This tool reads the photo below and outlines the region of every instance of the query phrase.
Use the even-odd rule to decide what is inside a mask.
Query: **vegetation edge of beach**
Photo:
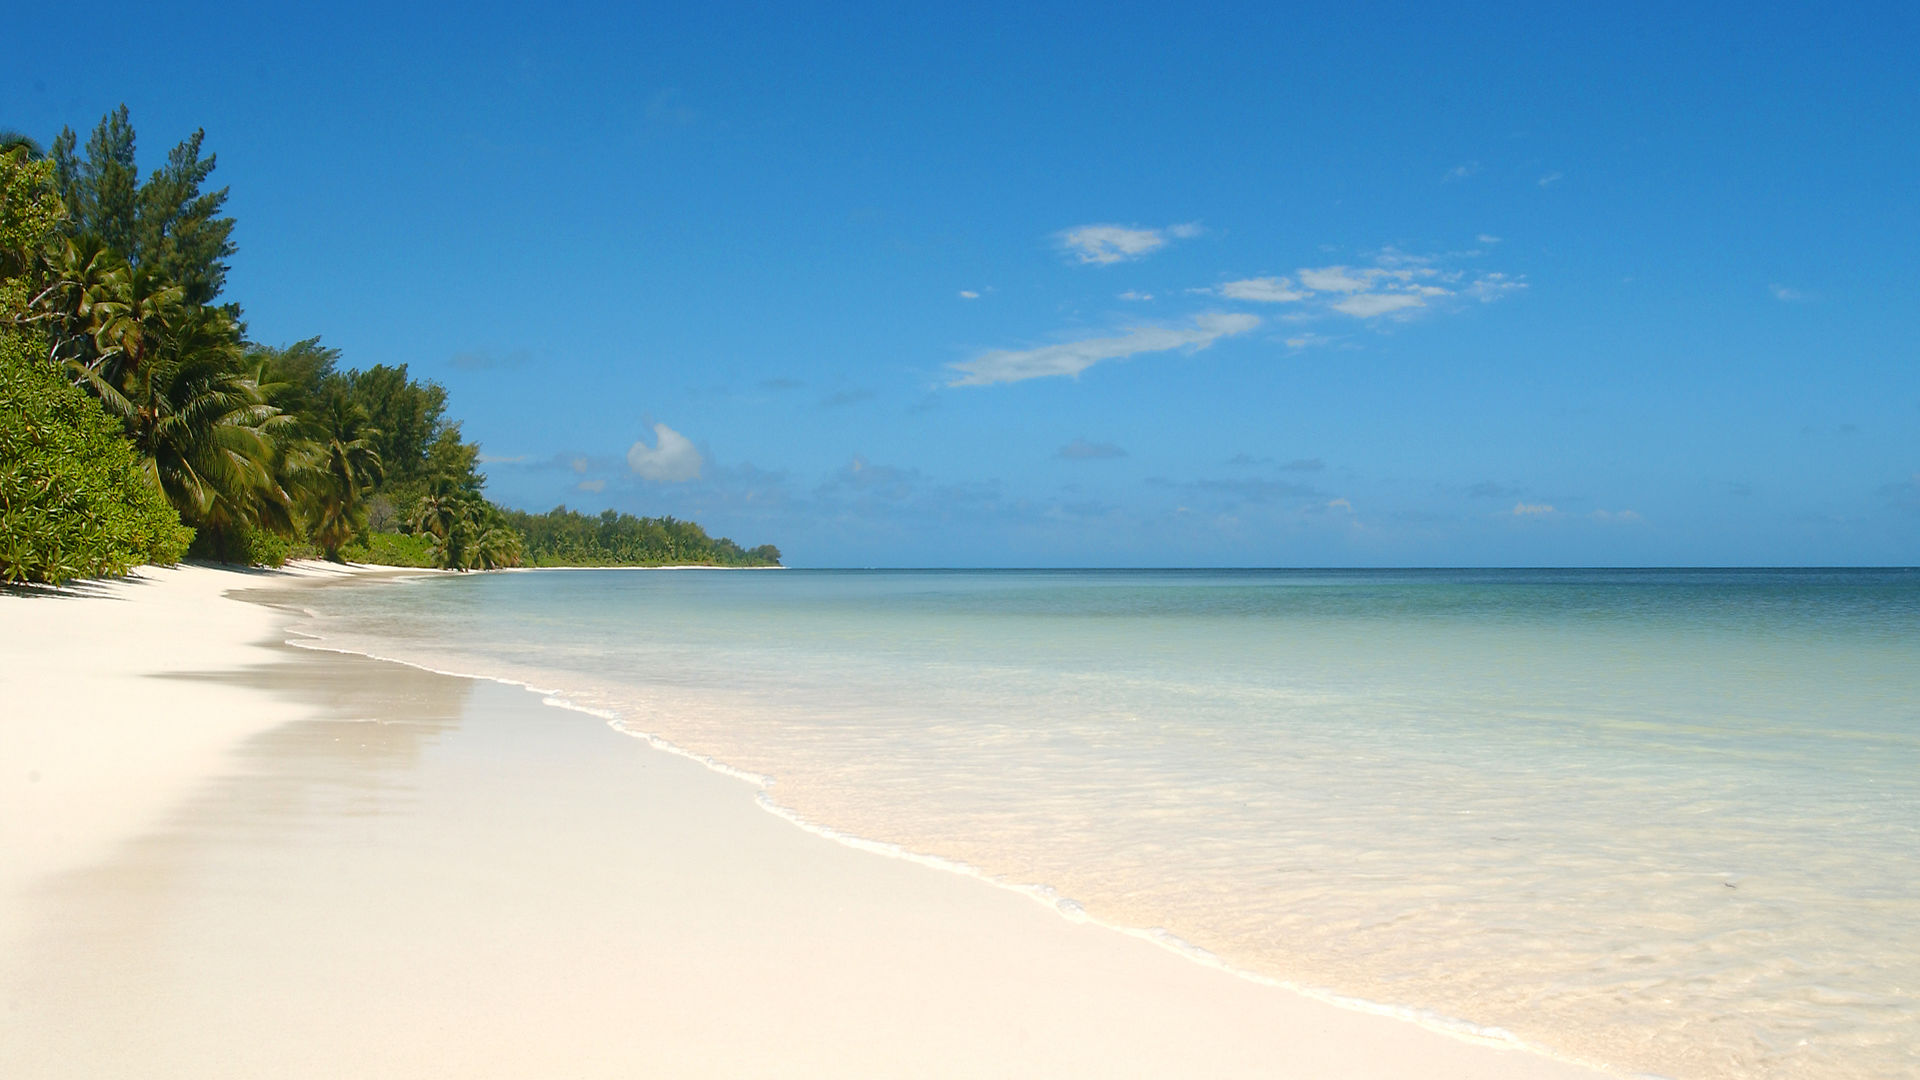
[[[277,348],[249,339],[240,304],[222,298],[236,221],[222,214],[228,189],[205,190],[216,161],[197,130],[142,182],[136,169],[134,132],[125,105],[104,117],[84,144],[67,128],[47,148],[18,133],[0,132],[0,581],[42,583],[123,574],[138,564],[170,564],[185,556],[277,567],[293,556],[466,571],[528,566],[779,566],[774,545],[746,548],[688,521],[607,511],[594,517],[560,506],[541,515],[503,507],[485,497],[479,450],[448,417],[445,387],[410,377],[406,365],[343,369],[339,352],[314,337]]]

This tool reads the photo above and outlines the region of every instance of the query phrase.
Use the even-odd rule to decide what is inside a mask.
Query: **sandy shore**
[[[278,644],[278,613],[223,594],[263,582],[259,575],[186,567],[52,597],[0,596],[0,646],[8,695],[0,721],[0,1056],[8,1076],[517,1076],[1027,1076],[1596,1077],[1597,1073],[1252,984],[1107,929],[1068,922],[1014,892],[815,837],[759,809],[749,787],[512,688]]]

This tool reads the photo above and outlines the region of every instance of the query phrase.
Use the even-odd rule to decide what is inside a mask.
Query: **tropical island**
[[[466,571],[529,566],[778,566],[781,553],[771,544],[749,549],[687,521],[607,511],[594,517],[561,507],[539,514],[502,507],[486,498],[478,445],[463,438],[443,386],[410,376],[406,364],[351,369],[317,336],[278,347],[250,339],[242,306],[224,294],[236,222],[223,213],[229,190],[208,186],[216,161],[199,130],[169,150],[165,163],[141,181],[135,162],[135,132],[125,105],[103,118],[84,144],[67,128],[47,148],[18,133],[0,133],[0,580],[39,583],[122,574],[141,564],[172,564],[186,557],[274,567],[296,557]]]

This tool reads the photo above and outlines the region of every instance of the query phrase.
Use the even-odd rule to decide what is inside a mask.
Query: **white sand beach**
[[[0,647],[6,692],[0,723],[0,1069],[15,1077],[437,1077],[922,1076],[1595,1077],[1597,1072],[1252,983],[1111,930],[1067,920],[1025,897],[978,880],[842,846],[763,811],[752,788],[511,687],[281,644],[282,613],[225,595],[233,589],[347,571],[312,567],[271,575],[187,566],[48,595],[0,595]]]

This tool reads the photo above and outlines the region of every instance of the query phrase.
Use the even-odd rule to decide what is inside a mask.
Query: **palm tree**
[[[309,511],[313,541],[321,546],[328,560],[339,562],[339,547],[366,531],[365,493],[384,478],[383,464],[373,441],[379,433],[371,427],[365,408],[342,393],[333,393],[325,400],[318,422],[322,434],[316,445],[318,461],[309,486]]]
[[[468,563],[473,569],[490,570],[519,565],[524,557],[524,545],[520,534],[505,522],[495,521],[484,525],[472,544],[468,554]]]
[[[444,476],[435,478],[417,504],[410,523],[415,531],[432,537],[435,562],[443,568],[465,569],[465,522],[470,513],[471,493],[452,479]]]
[[[108,314],[101,323],[111,331],[98,362],[70,366],[110,414],[120,420],[155,485],[166,495],[185,523],[210,532],[215,542],[258,526],[283,535],[291,530],[291,501],[274,468],[279,438],[290,430],[292,419],[264,402],[257,384],[239,367],[239,334],[221,311],[209,308],[171,309],[171,322],[155,308],[150,319],[137,319],[128,313],[141,310],[138,292],[114,302],[122,309]]]
[[[51,360],[72,366],[93,367],[103,358],[96,335],[123,315],[130,269],[125,260],[95,237],[66,238],[49,256],[48,283],[32,301],[36,318],[47,324]]]
[[[29,161],[37,161],[46,157],[45,148],[34,139],[16,130],[8,129],[0,129],[0,154],[12,153],[17,150],[22,151],[25,159]]]

